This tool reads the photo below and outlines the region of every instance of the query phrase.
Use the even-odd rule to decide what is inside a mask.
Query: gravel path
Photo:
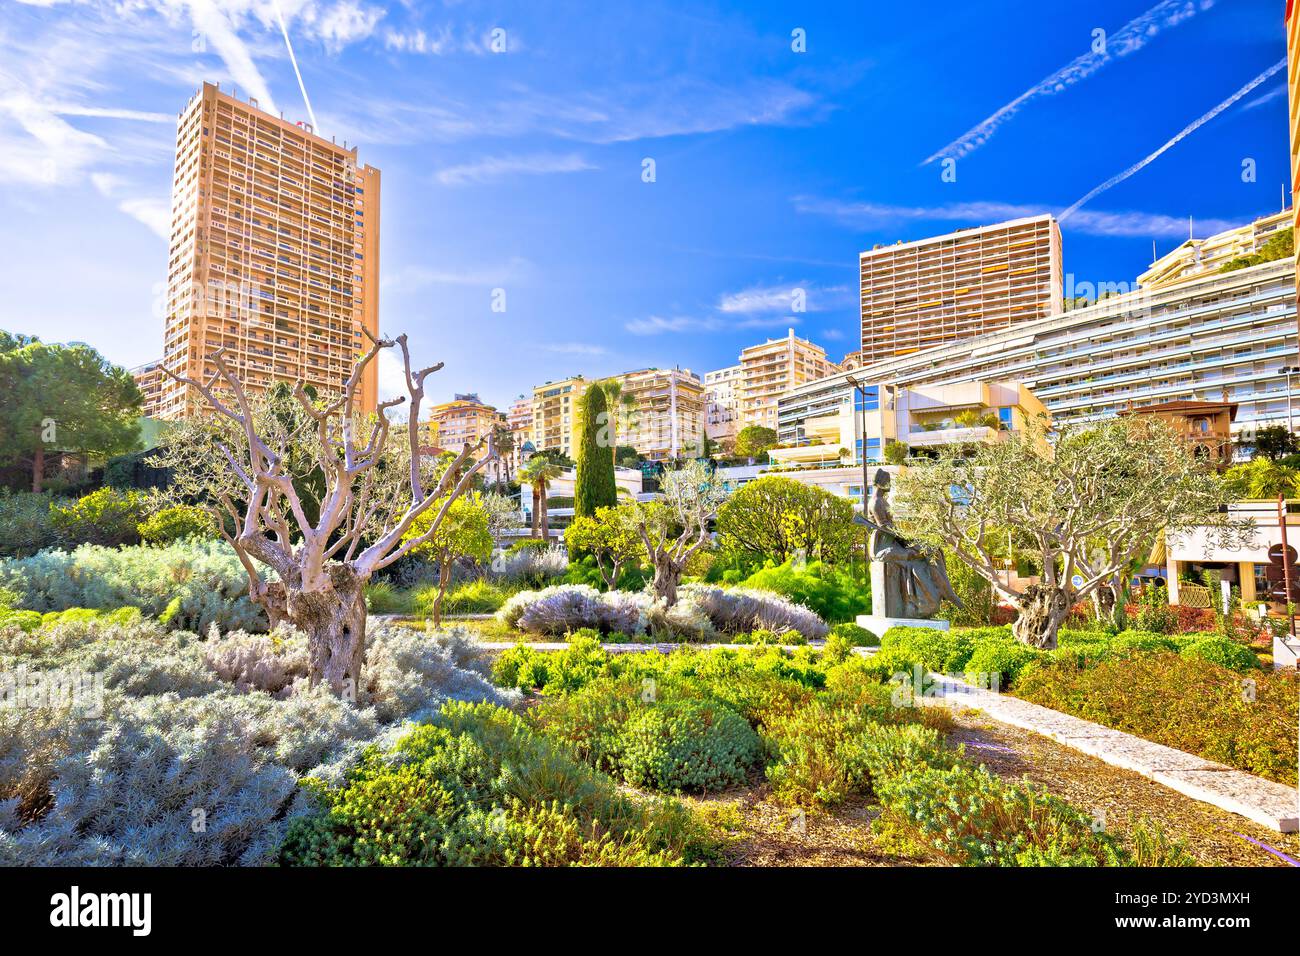
[[[1276,833],[1242,817],[1185,796],[1133,772],[1119,769],[1040,735],[1003,724],[974,711],[956,712],[950,742],[965,744],[967,757],[1007,779],[1026,777],[1088,813],[1102,813],[1108,830],[1127,837],[1131,817],[1147,817],[1161,824],[1169,838],[1183,840],[1201,865],[1252,866],[1286,866],[1290,864],[1247,840],[1246,836],[1300,860],[1300,835]]]

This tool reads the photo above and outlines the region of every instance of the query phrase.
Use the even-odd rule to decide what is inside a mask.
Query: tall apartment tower
[[[787,336],[743,349],[740,354],[741,379],[736,387],[738,431],[749,425],[757,425],[777,430],[777,400],[795,386],[831,375],[840,370],[836,364],[828,359],[825,350],[810,341],[796,337],[793,329],[789,329]]]
[[[1287,70],[1289,101],[1289,144],[1290,148],[1293,227],[1293,235],[1300,233],[1300,15],[1295,0],[1286,0],[1285,19],[1287,38]],[[1297,301],[1300,306],[1300,273],[1297,273]],[[1298,310],[1298,321],[1300,321],[1300,310]]]
[[[217,370],[210,357],[219,347],[249,392],[263,391],[275,382],[305,382],[323,394],[337,392],[350,374],[356,358],[371,346],[362,329],[378,336],[380,170],[358,164],[357,152],[316,135],[309,125],[288,122],[205,83],[179,115],[174,178],[163,364],[172,372],[205,381]],[[158,406],[161,418],[183,418],[201,408],[199,397],[168,377]],[[374,411],[377,397],[377,363],[371,362],[361,381],[359,411]]]
[[[861,340],[860,367],[943,343],[977,336],[1023,322],[1059,314],[1062,309],[1062,248],[1059,224],[1047,214],[987,226],[960,230],[937,237],[879,247],[860,254],[861,300]]]

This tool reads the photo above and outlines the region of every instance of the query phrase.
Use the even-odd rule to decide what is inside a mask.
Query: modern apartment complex
[[[287,122],[205,83],[178,116],[163,362],[170,371],[203,381],[213,375],[212,353],[224,348],[226,360],[249,391],[261,391],[278,381],[303,382],[325,393],[338,390],[351,372],[356,357],[371,345],[362,330],[378,335],[380,171],[358,164],[357,151],[315,135],[310,126]],[[159,407],[161,418],[179,418],[197,410],[196,398],[175,380],[165,379]],[[373,411],[377,396],[377,366],[371,363],[361,381],[360,410]]]
[[[151,362],[130,371],[143,397],[142,414],[149,418],[157,418],[161,415],[163,388],[167,380],[162,371],[161,362]]]
[[[1290,151],[1293,225],[1296,234],[1300,234],[1300,17],[1295,0],[1286,0],[1285,19],[1287,38],[1287,70],[1289,101],[1289,143]],[[1297,296],[1300,300],[1300,278],[1297,282]]]
[[[587,388],[588,381],[580,375],[556,382],[550,382],[534,387],[532,402],[532,441],[537,451],[558,450],[570,458],[576,453],[577,403]]]
[[[482,402],[476,394],[456,394],[453,400],[429,408],[426,426],[429,444],[458,453],[468,444],[472,446],[491,433],[494,427],[502,421],[500,413],[493,407]]]
[[[875,248],[860,254],[861,306],[861,350],[858,363],[862,368],[879,361],[1059,314],[1062,300],[1062,247],[1059,225],[1049,214],[967,229],[935,237]]]
[[[642,457],[658,462],[703,454],[705,408],[704,387],[699,378],[688,369],[655,369],[651,368],[626,373],[620,377],[622,393],[630,405],[628,413],[621,415],[617,444],[633,446]]]
[[[743,349],[740,355],[741,376],[736,388],[738,430],[753,424],[776,430],[778,401],[783,394],[804,383],[821,379],[838,371],[838,366],[827,358],[824,349],[807,340],[797,338],[791,328],[787,336]]]
[[[886,447],[897,441],[915,450],[951,444],[1000,441],[1008,432],[1024,429],[1029,422],[1047,416],[1045,407],[1023,384],[1013,381],[968,381],[925,384],[906,388],[887,385],[869,385],[860,392],[847,382],[850,372],[796,390],[780,401],[780,444],[769,452],[771,471],[829,472],[799,477],[851,498],[861,498],[861,463],[884,463]]]
[[[1159,259],[1146,271],[1137,277],[1137,285],[1148,291],[1177,284],[1193,277],[1219,271],[1233,261],[1258,253],[1271,238],[1292,225],[1292,214],[1289,209],[1263,217],[1249,224],[1202,239],[1190,238],[1174,250]]]
[[[506,421],[512,437],[513,445],[509,452],[509,469],[511,473],[517,473],[526,458],[535,448],[532,442],[533,414],[533,401],[531,395],[519,395],[510,406],[506,414]]]
[[[1289,258],[1223,272],[1219,255],[1189,267],[1187,260],[1196,249],[1231,247],[1247,252],[1258,249],[1290,221],[1286,214],[1269,216],[1233,231],[1235,237],[1218,236],[1174,250],[1144,273],[1157,279],[1152,286],[1113,296],[1089,306],[908,355],[878,361],[851,374],[865,383],[910,388],[938,382],[1018,381],[1030,389],[1058,424],[1106,418],[1130,407],[1173,401],[1232,402],[1238,406],[1232,430],[1287,423],[1292,416],[1287,377],[1280,369],[1294,364],[1297,347],[1295,261]],[[796,436],[800,414],[818,415],[834,401],[851,402],[851,391],[843,374],[796,389],[782,404],[780,436],[786,441]],[[796,410],[800,403],[809,405],[806,414]]]

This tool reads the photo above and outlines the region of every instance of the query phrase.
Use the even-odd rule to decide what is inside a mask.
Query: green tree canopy
[[[1262,427],[1256,430],[1252,457],[1262,457],[1275,460],[1282,458],[1300,451],[1300,443],[1289,428],[1280,425]]]
[[[783,563],[801,552],[808,558],[819,557],[830,564],[845,559],[860,536],[852,525],[853,509],[847,500],[789,478],[769,475],[748,483],[732,494],[718,511],[717,529],[723,548],[746,557]]]
[[[470,559],[481,563],[489,560],[493,546],[489,513],[478,493],[471,493],[451,500],[443,499],[435,503],[413,521],[402,541],[414,540],[429,533],[436,516],[446,510],[436,529],[423,543],[412,549],[411,553],[427,555],[437,562],[439,570],[437,595],[433,605],[433,622],[435,627],[441,623],[441,608],[450,579],[453,566],[457,560]]]
[[[734,452],[736,456],[744,458],[759,458],[778,443],[778,434],[772,429],[757,425],[749,425],[739,431],[735,440]]]
[[[42,489],[45,456],[52,451],[73,452],[105,457],[137,450],[140,440],[139,421],[142,397],[130,373],[108,362],[97,351],[83,344],[46,344],[36,338],[0,331],[0,436],[0,463],[30,465],[34,492]]]
[[[603,387],[594,384],[588,387],[579,401],[579,437],[575,478],[574,509],[575,516],[593,516],[598,508],[615,506],[617,502],[613,455],[614,433]]]
[[[1297,479],[1300,475],[1296,470],[1262,455],[1248,462],[1231,467],[1224,474],[1224,483],[1230,495],[1235,498],[1246,499],[1276,499],[1279,494],[1289,498],[1297,496]]]
[[[621,571],[631,562],[635,562],[642,552],[643,547],[638,528],[643,513],[635,504],[623,506],[598,508],[593,516],[576,516],[564,533],[565,542],[571,553],[585,552],[593,556],[602,579],[609,589],[616,587]]]

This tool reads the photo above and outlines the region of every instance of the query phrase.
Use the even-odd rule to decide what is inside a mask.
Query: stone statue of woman
[[[865,515],[856,515],[854,521],[871,529],[868,548],[873,584],[873,614],[891,618],[930,618],[937,614],[942,600],[961,605],[948,580],[943,552],[909,542],[897,529],[889,504],[890,474],[883,468],[875,472]]]

